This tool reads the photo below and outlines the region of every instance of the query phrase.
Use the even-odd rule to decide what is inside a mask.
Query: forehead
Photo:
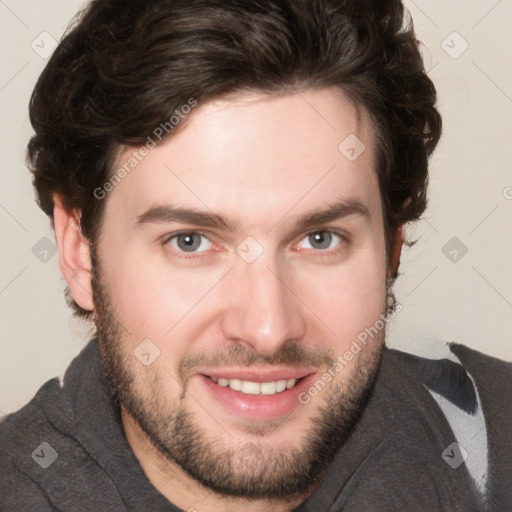
[[[241,224],[262,223],[262,212],[269,226],[288,213],[297,215],[328,203],[354,198],[364,203],[370,211],[377,212],[380,208],[371,125],[364,109],[358,108],[339,90],[325,89],[314,91],[304,91],[276,97],[253,93],[226,98],[197,107],[178,131],[142,158],[108,196],[107,215],[133,219],[152,206],[170,203],[179,207],[213,211],[228,218],[236,218]],[[126,148],[119,156],[116,167],[121,167],[132,157],[137,148]]]

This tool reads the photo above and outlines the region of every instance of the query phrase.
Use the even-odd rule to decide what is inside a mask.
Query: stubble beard
[[[171,404],[160,388],[159,382],[165,375],[158,375],[149,368],[144,376],[141,364],[132,353],[125,353],[128,335],[117,318],[108,294],[102,282],[97,258],[93,257],[92,281],[97,337],[108,387],[115,401],[130,415],[162,457],[180,466],[185,472],[202,485],[220,495],[250,499],[287,500],[294,496],[304,495],[316,487],[356,424],[369,399],[380,363],[385,335],[385,328],[361,352],[348,379],[337,382],[326,388],[305,407],[317,407],[299,446],[278,450],[264,438],[280,425],[273,423],[258,425],[245,429],[251,440],[240,446],[227,446],[235,437],[214,438],[186,407],[186,381],[182,385],[182,392],[177,400]],[[296,345],[288,345],[279,356],[279,363],[292,365],[304,355]],[[335,358],[325,369],[334,367]],[[324,402],[318,407],[314,403],[319,399]],[[338,377],[343,377],[344,368]]]

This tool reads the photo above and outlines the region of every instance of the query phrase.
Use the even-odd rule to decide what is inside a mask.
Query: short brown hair
[[[239,91],[259,91],[273,94],[307,88],[339,87],[358,105],[368,110],[374,130],[379,184],[382,197],[388,250],[394,232],[402,223],[418,219],[426,208],[427,194],[428,160],[441,135],[441,118],[435,107],[436,91],[425,71],[411,22],[406,19],[402,2],[396,0],[204,0],[93,0],[79,16],[77,22],[61,41],[36,84],[30,103],[30,117],[35,133],[28,144],[28,158],[40,207],[53,219],[53,194],[61,195],[65,209],[79,211],[83,235],[94,243],[100,231],[104,202],[96,198],[93,191],[104,184],[111,173],[116,154],[123,145],[143,145],[150,134],[192,98],[199,104]],[[92,318],[91,313],[79,307],[67,294],[77,316]]]

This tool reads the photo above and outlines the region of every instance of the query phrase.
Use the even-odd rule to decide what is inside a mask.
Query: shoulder
[[[485,355],[458,344],[452,344],[451,349],[457,356],[474,380],[481,400],[481,405],[485,419],[489,457],[488,482],[489,506],[491,510],[512,510],[512,487],[510,483],[512,479],[512,453],[510,449],[512,445],[512,364],[508,362]]]
[[[470,371],[479,375],[486,375],[492,383],[497,376],[504,377],[508,379],[512,379],[512,361],[507,361],[490,356],[469,348],[463,344],[455,343],[449,343],[450,351],[458,357],[462,364],[470,370]]]
[[[53,509],[37,483],[31,476],[34,471],[42,471],[50,466],[59,455],[53,446],[58,445],[56,438],[61,437],[56,431],[47,418],[42,406],[47,396],[58,396],[60,385],[58,379],[53,379],[44,384],[33,399],[20,410],[4,417],[0,423],[0,510],[18,510],[21,504],[27,509],[44,511]]]
[[[71,363],[66,372],[62,387],[58,379],[53,379],[44,384],[30,402],[20,410],[4,418],[0,425],[0,510],[35,510],[43,512],[50,510],[80,511],[97,510],[121,511],[127,509],[110,475],[110,458],[100,463],[97,433],[90,425],[102,424],[108,420],[108,412],[102,412],[98,407],[102,391],[96,372],[100,363],[94,345],[89,343]]]
[[[18,411],[4,417],[0,423],[0,453],[4,461],[10,458],[17,458],[23,455],[37,440],[49,433],[53,429],[44,412],[44,404],[50,396],[54,397],[59,395],[60,385],[58,379],[52,379],[43,385],[32,400]],[[27,453],[30,459],[31,452]]]
[[[72,397],[55,378],[43,385],[31,402],[18,411],[4,418],[0,425],[0,510],[35,510],[43,512],[51,510],[95,510],[98,502],[105,504],[105,509],[115,511],[123,509],[112,483],[104,471],[79,441],[82,425],[75,413]]]
[[[423,357],[396,350],[389,350],[389,355],[402,370],[415,380],[420,382],[430,393],[449,423],[457,442],[456,446],[449,451],[448,456],[454,456],[465,463],[491,509],[512,509],[512,489],[509,484],[512,479],[512,454],[509,449],[512,444],[512,363],[492,357],[458,343],[450,343],[435,351],[435,358]]]
[[[404,371],[422,384],[431,391],[440,395],[467,412],[474,413],[478,406],[478,399],[481,398],[486,404],[491,402],[496,390],[504,388],[506,398],[512,399],[512,363],[492,357],[458,343],[447,343],[443,345],[437,345],[431,357],[417,355],[399,350],[389,349],[388,354]]]

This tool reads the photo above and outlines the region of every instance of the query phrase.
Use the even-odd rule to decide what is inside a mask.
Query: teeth
[[[237,391],[241,391],[242,387],[242,381],[238,379],[232,379],[229,381],[226,379],[225,379],[230,388]]]
[[[235,391],[239,391],[245,394],[258,395],[258,394],[271,395],[282,392],[293,387],[296,383],[297,379],[280,380],[271,382],[259,383],[248,381],[243,381],[238,379],[212,378],[212,380],[222,387],[229,387]]]
[[[260,386],[261,394],[270,395],[276,394],[276,388],[277,390],[276,382],[269,382],[267,383],[261,383]]]
[[[276,382],[276,392],[281,392],[285,390],[287,386],[287,381],[285,380],[280,380]]]
[[[254,394],[252,395],[260,394],[260,384],[258,383],[247,381],[242,381],[241,383],[241,387],[240,391],[243,393],[248,394]]]

